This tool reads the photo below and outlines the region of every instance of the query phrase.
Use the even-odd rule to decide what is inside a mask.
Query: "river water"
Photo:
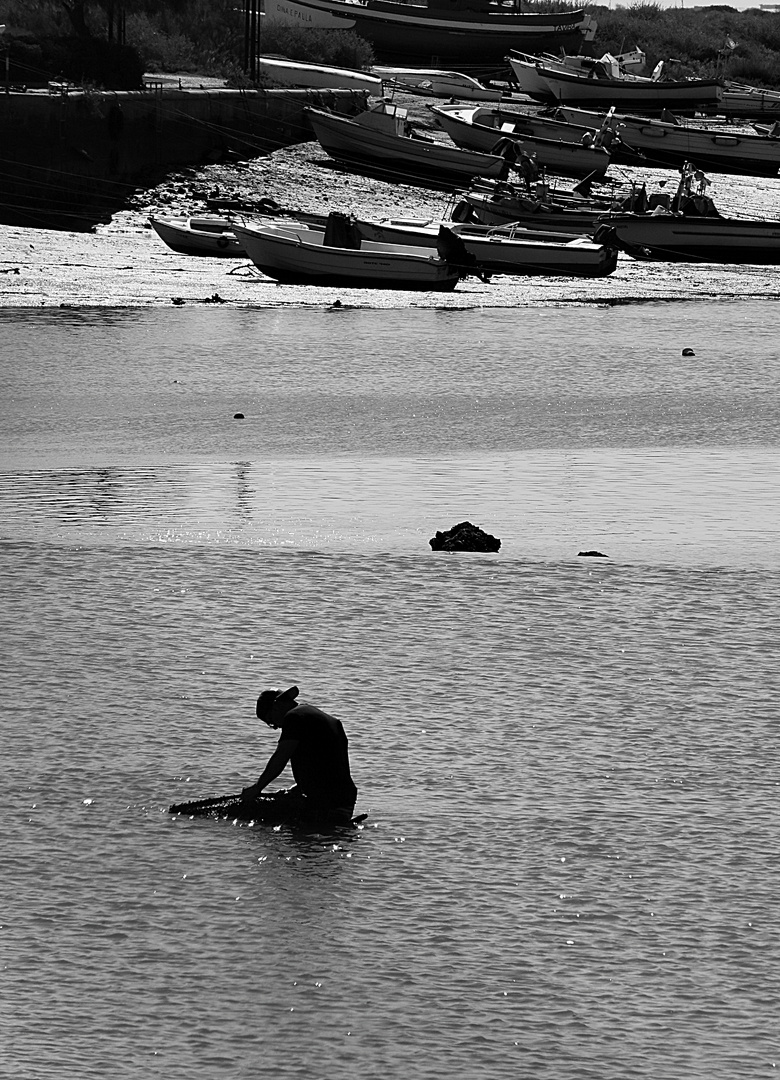
[[[3,941],[1,1054],[15,1080],[49,1077],[207,1080],[257,1077],[454,1080],[676,1080],[772,1076],[780,1060],[777,918],[778,691],[780,367],[777,302],[753,301],[524,309],[0,308],[0,539],[6,674],[1,685],[6,822],[0,852]],[[345,722],[364,826],[332,835],[171,817],[168,803],[236,790],[257,776],[275,741],[253,718],[259,690],[290,683]],[[466,518],[502,539],[497,555],[431,553],[428,538]]]

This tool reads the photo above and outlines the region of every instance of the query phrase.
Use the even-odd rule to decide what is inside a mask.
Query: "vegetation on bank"
[[[231,85],[247,85],[245,65],[245,21],[240,0],[0,0],[0,23],[8,27],[1,41],[8,48],[12,83],[36,84],[59,78],[99,87],[130,90],[140,86],[144,72],[190,72],[226,78]],[[712,76],[780,89],[780,14],[755,9],[740,11],[727,6],[688,9],[660,7],[659,3],[637,1],[624,6],[585,5],[598,21],[597,37],[582,50],[596,56],[639,48],[646,52],[648,69],[665,60],[668,74]],[[349,31],[314,30],[271,23],[262,25],[261,51],[297,59],[359,68],[369,66],[374,58],[370,45]],[[531,0],[522,9],[546,11],[579,6],[570,0]]]
[[[595,56],[608,51],[614,54],[638,47],[646,53],[648,70],[652,70],[659,61],[665,61],[668,75],[715,77],[772,88],[780,88],[780,14],[756,8],[742,11],[724,5],[689,9],[660,7],[658,3],[637,2],[625,7],[610,8],[599,6],[589,8],[599,24],[596,36],[588,51]],[[668,64],[673,57],[680,64]]]

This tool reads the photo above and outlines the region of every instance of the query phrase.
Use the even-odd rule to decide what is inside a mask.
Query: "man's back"
[[[302,793],[324,807],[353,807],[357,797],[357,790],[350,773],[347,738],[340,720],[313,706],[302,702],[286,713],[281,724],[283,740],[295,740],[298,744],[290,760],[293,776]]]

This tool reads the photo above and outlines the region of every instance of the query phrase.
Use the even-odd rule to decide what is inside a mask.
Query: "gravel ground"
[[[71,233],[0,226],[0,306],[140,306],[179,303],[226,303],[257,306],[328,305],[336,299],[354,306],[521,306],[529,304],[601,303],[608,304],[657,300],[763,298],[780,298],[775,267],[643,263],[621,256],[616,272],[606,279],[496,277],[488,286],[472,278],[461,282],[453,294],[338,289],[278,285],[261,276],[246,260],[205,259],[178,255],[167,248],[149,228],[149,213],[180,215],[204,212],[207,198],[251,204],[268,197],[286,208],[324,213],[336,209],[367,217],[447,218],[457,195],[353,174],[336,167],[316,142],[308,142],[247,162],[185,170],[155,188],[139,194],[133,205],[91,233]],[[752,216],[780,218],[780,181],[737,177],[715,177],[712,192],[722,213],[735,209]],[[402,94],[395,99],[407,107],[414,121],[436,134],[427,109],[430,100]],[[674,185],[678,174],[624,169],[616,172],[616,179],[644,178],[652,190],[662,178]]]

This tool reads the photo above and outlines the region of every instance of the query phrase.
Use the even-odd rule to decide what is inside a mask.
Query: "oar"
[[[178,804],[174,804],[169,807],[169,813],[182,814],[192,814],[207,813],[212,810],[224,808],[226,809],[232,805],[240,803],[242,798],[241,794],[234,794],[209,798]]]

